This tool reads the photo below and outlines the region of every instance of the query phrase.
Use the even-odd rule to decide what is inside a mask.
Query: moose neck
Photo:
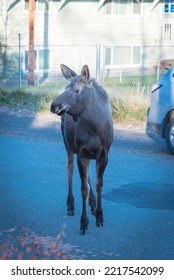
[[[106,122],[107,117],[104,112],[105,112],[104,108],[106,105],[105,101],[104,103],[98,92],[95,91],[97,90],[92,88],[90,94],[90,96],[83,111],[80,113],[79,117],[79,121],[81,121],[85,124],[89,126],[88,127],[94,130],[98,130],[99,127],[102,126],[103,122]]]

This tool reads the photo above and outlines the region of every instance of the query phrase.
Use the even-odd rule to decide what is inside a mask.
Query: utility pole
[[[29,44],[28,61],[28,84],[30,85],[34,85],[34,73],[35,61],[34,44],[34,18],[35,4],[35,0],[29,0]]]

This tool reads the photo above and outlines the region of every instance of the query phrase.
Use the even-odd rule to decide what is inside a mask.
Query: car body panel
[[[165,127],[167,124],[168,119],[170,119],[170,112],[173,112],[174,108],[174,66],[172,66],[162,77],[152,88],[151,99],[151,104],[149,109],[148,116],[147,124],[152,130],[153,131],[157,133],[162,137],[164,137],[165,132],[164,134]],[[155,88],[159,88],[155,90],[154,91]]]

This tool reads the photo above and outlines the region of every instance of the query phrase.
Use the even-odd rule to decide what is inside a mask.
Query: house
[[[83,64],[88,64],[92,72],[96,74],[96,64],[98,70],[113,72],[121,69],[125,69],[129,71],[139,71],[143,69],[153,69],[159,65],[160,61],[170,60],[174,59],[174,1],[170,0],[159,1],[155,0],[48,0],[35,0],[35,73],[39,75],[46,73],[51,76],[55,73],[59,73],[59,67],[60,63],[67,64],[78,72]],[[29,0],[1,0],[0,15],[0,33],[5,39],[8,46],[8,53],[13,59],[18,69],[19,51],[19,42],[20,44],[20,58],[23,74],[27,74],[28,69],[29,15]]]

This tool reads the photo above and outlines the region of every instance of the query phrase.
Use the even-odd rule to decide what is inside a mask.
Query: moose
[[[103,176],[108,160],[108,154],[113,138],[113,131],[112,112],[106,91],[97,83],[95,79],[91,78],[88,66],[84,65],[81,70],[81,74],[77,75],[75,72],[65,65],[61,64],[60,67],[64,78],[70,81],[70,82],[65,88],[64,92],[57,96],[51,104],[51,112],[60,116],[61,116],[61,128],[63,137],[68,159],[67,165],[68,185],[67,208],[67,214],[71,216],[74,215],[74,209],[75,211],[72,183],[73,172],[74,168],[74,154],[77,154],[77,163],[81,181],[82,208],[82,212],[80,224],[80,233],[84,235],[86,234],[88,228],[89,220],[87,210],[87,202],[88,200],[92,213],[96,218],[96,227],[103,227],[104,218],[103,220],[102,199]],[[90,174],[89,170],[90,164],[90,160],[96,160],[96,199],[93,192],[90,179]]]

